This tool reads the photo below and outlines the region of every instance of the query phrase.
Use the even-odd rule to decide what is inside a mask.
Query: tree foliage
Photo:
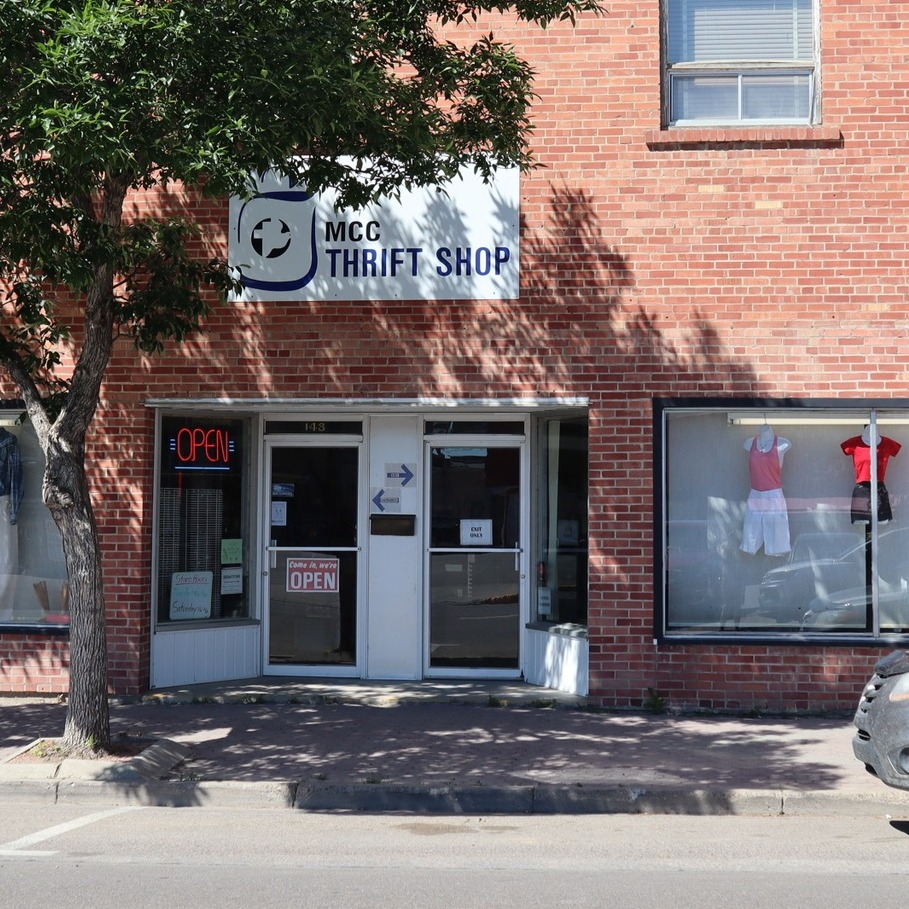
[[[457,42],[458,26],[490,13],[510,14],[536,27],[598,9],[597,0],[182,0],[0,0],[0,65],[0,362],[18,384],[48,462],[42,494],[61,530],[71,582],[71,695],[66,737],[71,744],[107,741],[106,715],[103,598],[97,535],[85,473],[85,442],[115,338],[127,334],[142,351],[158,351],[168,339],[180,341],[198,328],[210,302],[230,286],[225,262],[199,260],[191,253],[193,225],[174,219],[123,218],[128,193],[181,181],[217,194],[249,192],[248,175],[274,165],[315,192],[332,186],[343,205],[357,205],[407,186],[439,183],[468,166],[487,176],[497,165],[527,166],[533,72],[513,49],[489,34],[470,42]],[[59,370],[64,350],[73,357],[73,370]]]

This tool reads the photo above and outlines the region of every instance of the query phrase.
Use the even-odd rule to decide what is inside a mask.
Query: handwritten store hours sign
[[[211,615],[213,571],[188,571],[172,573],[172,578],[170,602],[170,620],[208,619]]]

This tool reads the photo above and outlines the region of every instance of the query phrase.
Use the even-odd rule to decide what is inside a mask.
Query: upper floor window
[[[817,46],[813,0],[666,0],[665,88],[669,125],[719,125],[810,124],[816,120]]]

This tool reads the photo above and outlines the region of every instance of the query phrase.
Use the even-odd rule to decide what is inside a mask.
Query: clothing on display
[[[10,611],[14,600],[19,572],[19,552],[18,529],[12,519],[12,503],[9,496],[0,496],[0,613]]]
[[[10,612],[14,601],[19,568],[18,511],[24,494],[21,453],[17,437],[4,428],[0,428],[0,610]]]
[[[5,429],[0,428],[0,497],[8,497],[8,504],[6,509],[10,519],[10,524],[16,525],[18,520],[18,513],[24,493],[24,488],[22,480],[22,465],[20,448],[17,437]]]
[[[871,438],[870,427],[866,427],[862,435],[851,437],[840,444],[844,454],[852,457],[855,471],[856,484],[853,489],[851,507],[851,520],[852,524],[863,523],[870,523],[872,512],[871,487],[872,483]],[[877,499],[879,523],[889,522],[893,518],[889,495],[884,482],[890,458],[896,456],[901,448],[901,444],[892,439],[881,436],[877,443]]]
[[[746,440],[743,447],[749,452],[749,470],[751,489],[746,504],[741,551],[754,555],[763,547],[765,554],[773,556],[786,555],[791,549],[787,505],[782,488],[782,466],[785,453],[791,446],[789,440],[776,435],[771,427],[765,424],[753,438]]]
[[[852,494],[850,515],[852,524],[870,523],[872,514],[871,487],[871,482],[863,482],[855,485]],[[884,483],[877,482],[877,501],[878,523],[885,523],[892,520],[892,510],[888,491]]]

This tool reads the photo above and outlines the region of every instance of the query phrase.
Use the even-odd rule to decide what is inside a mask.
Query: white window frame
[[[789,125],[809,126],[820,122],[820,43],[819,0],[811,0],[811,17],[812,43],[810,57],[799,55],[800,59],[766,57],[753,59],[739,58],[733,52],[727,60],[714,51],[701,60],[673,59],[678,56],[694,56],[694,50],[685,55],[674,51],[672,27],[678,21],[684,23],[687,13],[684,7],[709,4],[711,0],[662,0],[663,41],[662,45],[664,122],[671,127]],[[743,113],[743,100],[746,82],[752,77],[788,77],[807,77],[807,112],[805,116],[754,118],[746,118]],[[681,79],[736,79],[737,106],[736,115],[681,117],[674,108],[674,84]],[[735,0],[736,7],[744,0]]]

